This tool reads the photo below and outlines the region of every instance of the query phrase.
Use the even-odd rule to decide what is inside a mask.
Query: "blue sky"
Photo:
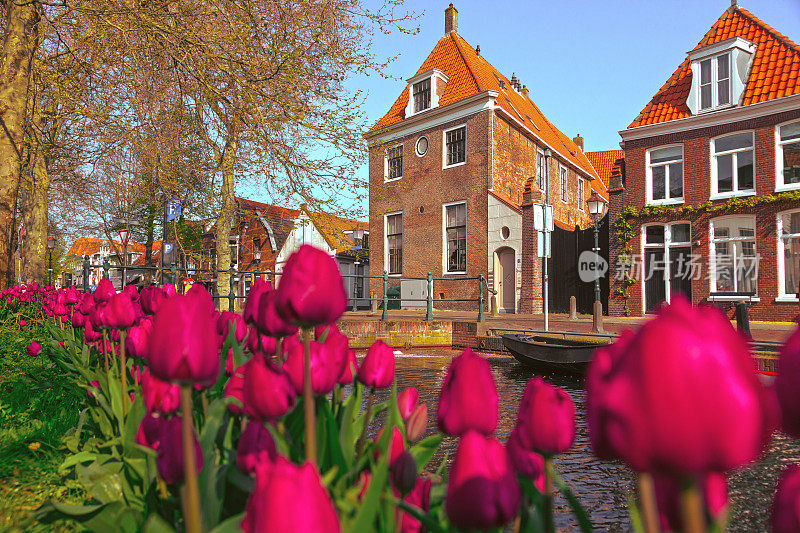
[[[458,32],[473,46],[480,45],[482,55],[509,78],[514,73],[529,88],[531,97],[545,114],[558,128],[571,137],[579,133],[584,137],[586,151],[614,149],[619,147],[619,130],[625,129],[729,5],[731,0],[565,0],[553,1],[457,0],[453,3],[459,12]],[[386,112],[405,85],[405,79],[413,75],[444,32],[444,10],[449,2],[411,1],[405,6],[419,13],[419,34],[411,36],[395,33],[389,36],[375,35],[374,48],[380,58],[400,54],[389,69],[397,79],[385,79],[375,76],[353,78],[347,85],[367,90],[365,111],[371,126]],[[745,0],[738,4],[796,42],[800,42],[800,0]],[[366,162],[359,174],[367,177]],[[366,212],[368,200],[364,198],[361,207]]]

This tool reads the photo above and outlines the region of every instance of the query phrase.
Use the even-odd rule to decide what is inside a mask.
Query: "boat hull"
[[[504,334],[502,337],[504,346],[518,361],[527,366],[545,372],[551,372],[584,375],[596,348],[606,345],[605,343],[595,343],[565,339],[557,339],[527,334]]]

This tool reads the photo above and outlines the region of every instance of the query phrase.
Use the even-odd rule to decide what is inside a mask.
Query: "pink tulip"
[[[166,301],[155,316],[152,333],[149,342],[149,364],[154,375],[162,380],[185,383],[197,383],[203,386],[209,386],[215,382],[219,371],[219,359],[218,338],[213,314],[194,296],[176,294]]]
[[[84,323],[84,339],[87,344],[97,341],[101,338],[101,334],[97,331],[93,329],[90,321],[86,320]]]
[[[316,468],[310,462],[298,467],[279,455],[274,464],[262,463],[256,466],[256,485],[247,503],[245,518],[241,525],[242,529],[245,533],[261,533],[269,531],[292,532],[339,533],[341,529],[336,510],[327,491],[321,482]]]
[[[135,326],[129,329],[126,341],[126,350],[131,356],[143,359],[147,359],[149,354],[149,342],[153,329],[153,321],[151,317],[146,316],[140,318]]]
[[[92,389],[100,389],[100,385],[99,381],[95,380],[94,380],[90,382],[90,388],[86,388],[86,394],[89,399],[95,399],[95,391]]]
[[[163,426],[166,420],[155,413],[147,413],[140,423],[135,440],[137,444],[150,448],[157,451],[158,450]]]
[[[167,299],[166,293],[160,288],[156,286],[148,286],[143,289],[140,295],[140,303],[144,312],[151,315],[155,315],[156,313]]]
[[[798,385],[800,378],[800,328],[797,328],[781,349],[778,362],[778,371],[774,384],[780,406],[782,421],[782,428],[784,432],[800,439],[800,389]]]
[[[684,522],[681,504],[681,480],[668,475],[654,475],[653,478],[660,524],[663,531],[679,531],[683,529]],[[727,482],[724,474],[711,472],[705,476],[700,484],[700,488],[703,495],[705,507],[711,518],[717,520],[727,508],[728,492]]]
[[[114,328],[126,329],[132,327],[137,317],[136,309],[134,303],[126,292],[122,292],[111,297],[105,309],[104,317],[107,325]]]
[[[261,333],[273,337],[287,337],[295,334],[298,330],[297,326],[283,318],[279,313],[277,308],[278,294],[276,290],[269,290],[262,293],[256,303],[257,307],[253,312],[253,319],[256,326]]]
[[[427,420],[428,412],[426,403],[423,403],[416,406],[409,417],[406,422],[406,433],[407,437],[410,442],[415,442],[421,439],[424,435],[427,429]]]
[[[26,350],[27,355],[32,356],[38,356],[42,351],[42,347],[39,343],[34,341],[27,345]]]
[[[252,354],[271,355],[275,353],[277,349],[277,338],[261,334],[257,328],[251,327],[249,330],[247,338],[247,347]],[[261,344],[259,345],[259,339]]]
[[[382,341],[378,340],[371,345],[358,370],[358,380],[366,386],[374,388],[387,388],[391,386],[394,380],[394,368],[395,360],[393,348]]]
[[[197,305],[203,306],[207,311],[212,313],[216,312],[215,305],[212,297],[202,285],[198,283],[199,284],[193,284],[186,293],[186,296],[195,298]],[[175,290],[173,286],[173,291]]]
[[[430,508],[430,494],[432,482],[428,479],[417,478],[415,487],[404,499],[405,503],[418,509],[424,514],[427,514]],[[421,523],[407,513],[403,512],[401,526],[401,533],[420,533],[423,529]]]
[[[294,405],[295,392],[289,377],[283,370],[278,368],[270,362],[259,356],[254,356],[245,366],[244,371],[243,394],[243,403],[248,413],[263,421],[278,419],[285,415]]]
[[[330,393],[333,389],[346,364],[346,353],[339,352],[329,353],[327,345],[314,341],[310,341],[310,360],[312,389],[314,394],[321,395]],[[298,340],[295,335],[284,340],[284,350],[287,357],[283,367],[298,394],[302,394],[304,379],[304,364],[303,343]]]
[[[21,327],[25,327],[27,325],[27,321],[23,319],[19,319],[19,326]]]
[[[468,348],[452,361],[445,377],[440,393],[437,414],[437,420],[440,430],[451,435],[462,435],[469,430],[474,430],[487,435],[493,434],[497,426],[499,398],[494,380],[488,362]]]
[[[784,470],[778,483],[772,504],[770,521],[773,533],[795,533],[800,531],[800,464],[791,464]]]
[[[285,265],[278,286],[277,310],[286,322],[307,327],[335,322],[346,310],[347,297],[342,278],[334,258],[324,251],[310,245],[304,244],[290,256]]]
[[[232,325],[234,329],[234,337],[237,343],[241,343],[247,335],[247,327],[241,315],[228,311],[222,311],[217,322],[217,331],[224,343],[228,336]]]
[[[536,452],[530,451],[521,444],[519,435],[519,431],[516,427],[512,431],[507,440],[506,447],[510,459],[515,471],[519,474],[531,479],[536,487],[543,493],[545,489],[544,470],[544,458]]]
[[[175,288],[174,284],[170,283],[167,283],[162,286],[162,289],[168,298],[177,294],[176,288]]]
[[[746,342],[718,310],[708,307],[693,307],[683,298],[661,308],[655,318],[646,323],[634,334],[623,335],[614,345],[597,350],[587,374],[587,417],[593,449],[600,459],[621,458],[637,471],[661,471],[701,475],[709,471],[723,472],[737,468],[756,459],[765,448],[776,425],[776,397],[760,383]]]
[[[174,416],[162,424],[158,444],[156,464],[160,476],[169,484],[180,483],[184,477],[184,458],[182,440],[182,417]],[[197,471],[201,471],[203,463],[203,455],[197,437],[193,433]]]
[[[528,381],[519,409],[517,424],[520,442],[526,449],[536,452],[545,456],[550,456],[567,451],[572,445],[575,435],[575,408],[572,400],[567,392],[544,381],[539,376]]]
[[[397,402],[399,411],[401,416],[404,420],[408,420],[417,405],[419,396],[417,389],[414,387],[410,387],[405,389],[397,395]]]
[[[337,381],[338,384],[346,385],[347,384],[353,383],[357,374],[358,366],[356,355],[354,351],[348,348],[347,357],[347,361],[341,375]]]
[[[276,448],[274,440],[268,429],[260,422],[256,420],[250,420],[241,435],[237,449],[236,464],[241,471],[247,474],[255,474],[257,464],[267,462],[274,462],[277,456]]]
[[[116,290],[113,286],[112,282],[106,278],[102,278],[98,284],[96,289],[93,294],[95,302],[105,304],[116,294]]]
[[[244,398],[244,376],[246,372],[246,365],[239,366],[241,367],[236,368],[226,386],[224,392],[224,396],[236,399],[242,406],[246,406]],[[231,403],[227,405],[227,409],[231,412],[237,414],[246,413],[246,407],[241,407],[235,403]]]
[[[141,386],[144,403],[148,413],[156,412],[164,414],[168,414],[176,411],[180,405],[180,387],[171,383],[160,380],[151,374],[148,369],[144,369],[141,376]]]
[[[462,529],[470,530],[477,529],[482,530],[500,527],[514,518],[519,507],[521,495],[514,471],[511,466],[506,450],[496,438],[485,436],[475,430],[468,430],[461,438],[450,470],[445,507],[451,523]]]
[[[72,313],[71,322],[72,326],[76,328],[83,327],[85,322],[85,316],[77,310]]]
[[[246,323],[254,325],[256,324],[255,317],[258,313],[259,300],[263,294],[272,290],[270,283],[265,281],[259,277],[254,283],[251,288],[245,303],[243,310],[243,317]]]

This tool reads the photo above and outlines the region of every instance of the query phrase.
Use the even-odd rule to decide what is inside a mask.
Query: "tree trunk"
[[[156,211],[155,207],[148,205],[146,219],[146,229],[147,233],[144,256],[144,266],[149,267],[154,266],[152,263],[152,250],[154,242],[155,222],[155,217]],[[146,270],[143,277],[149,284],[153,279],[152,271]]]
[[[21,165],[21,157],[27,100],[26,95],[30,76],[32,59],[38,44],[39,4],[34,1],[24,3],[4,2],[6,10],[6,28],[0,65],[0,289],[13,280],[14,267],[11,263],[12,252],[12,234],[15,230],[15,217]]]
[[[227,272],[231,265],[230,244],[230,235],[236,207],[234,192],[234,164],[238,145],[238,141],[228,141],[222,155],[221,163],[222,175],[221,200],[221,208],[216,226],[215,241],[217,262],[216,269],[226,272],[217,272],[216,279],[217,293],[220,297],[220,309],[228,306],[227,299],[223,305],[222,301],[230,294],[230,274]]]
[[[48,232],[48,194],[50,181],[45,159],[41,145],[37,145],[31,152],[30,166],[22,175],[20,187],[20,205],[24,229],[24,245],[22,251],[22,282],[27,284],[32,282],[45,283],[49,278],[46,243]]]

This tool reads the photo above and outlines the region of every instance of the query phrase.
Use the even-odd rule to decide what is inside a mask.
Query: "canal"
[[[550,382],[565,389],[571,396],[576,406],[577,422],[576,440],[570,451],[557,457],[554,464],[588,512],[597,531],[627,531],[632,530],[628,516],[627,503],[635,488],[633,473],[622,463],[597,460],[591,453],[585,417],[585,393],[581,379],[555,375],[542,375]],[[770,450],[756,463],[732,474],[729,479],[731,499],[730,531],[740,532],[767,531],[770,501],[781,470],[787,463],[800,461],[800,442],[783,435],[776,435]],[[421,402],[426,402],[429,410],[428,433],[437,431],[435,416],[439,391],[450,361],[459,352],[439,349],[417,349],[414,353],[396,354],[396,378],[399,391],[411,386],[418,388]],[[518,407],[526,383],[534,374],[511,358],[503,356],[488,356],[500,397],[500,414],[497,435],[504,443],[514,424]],[[556,506],[556,523],[559,529],[567,531],[579,531],[565,500],[559,499]],[[449,451],[452,458],[458,440],[448,437],[443,442],[438,461]]]

